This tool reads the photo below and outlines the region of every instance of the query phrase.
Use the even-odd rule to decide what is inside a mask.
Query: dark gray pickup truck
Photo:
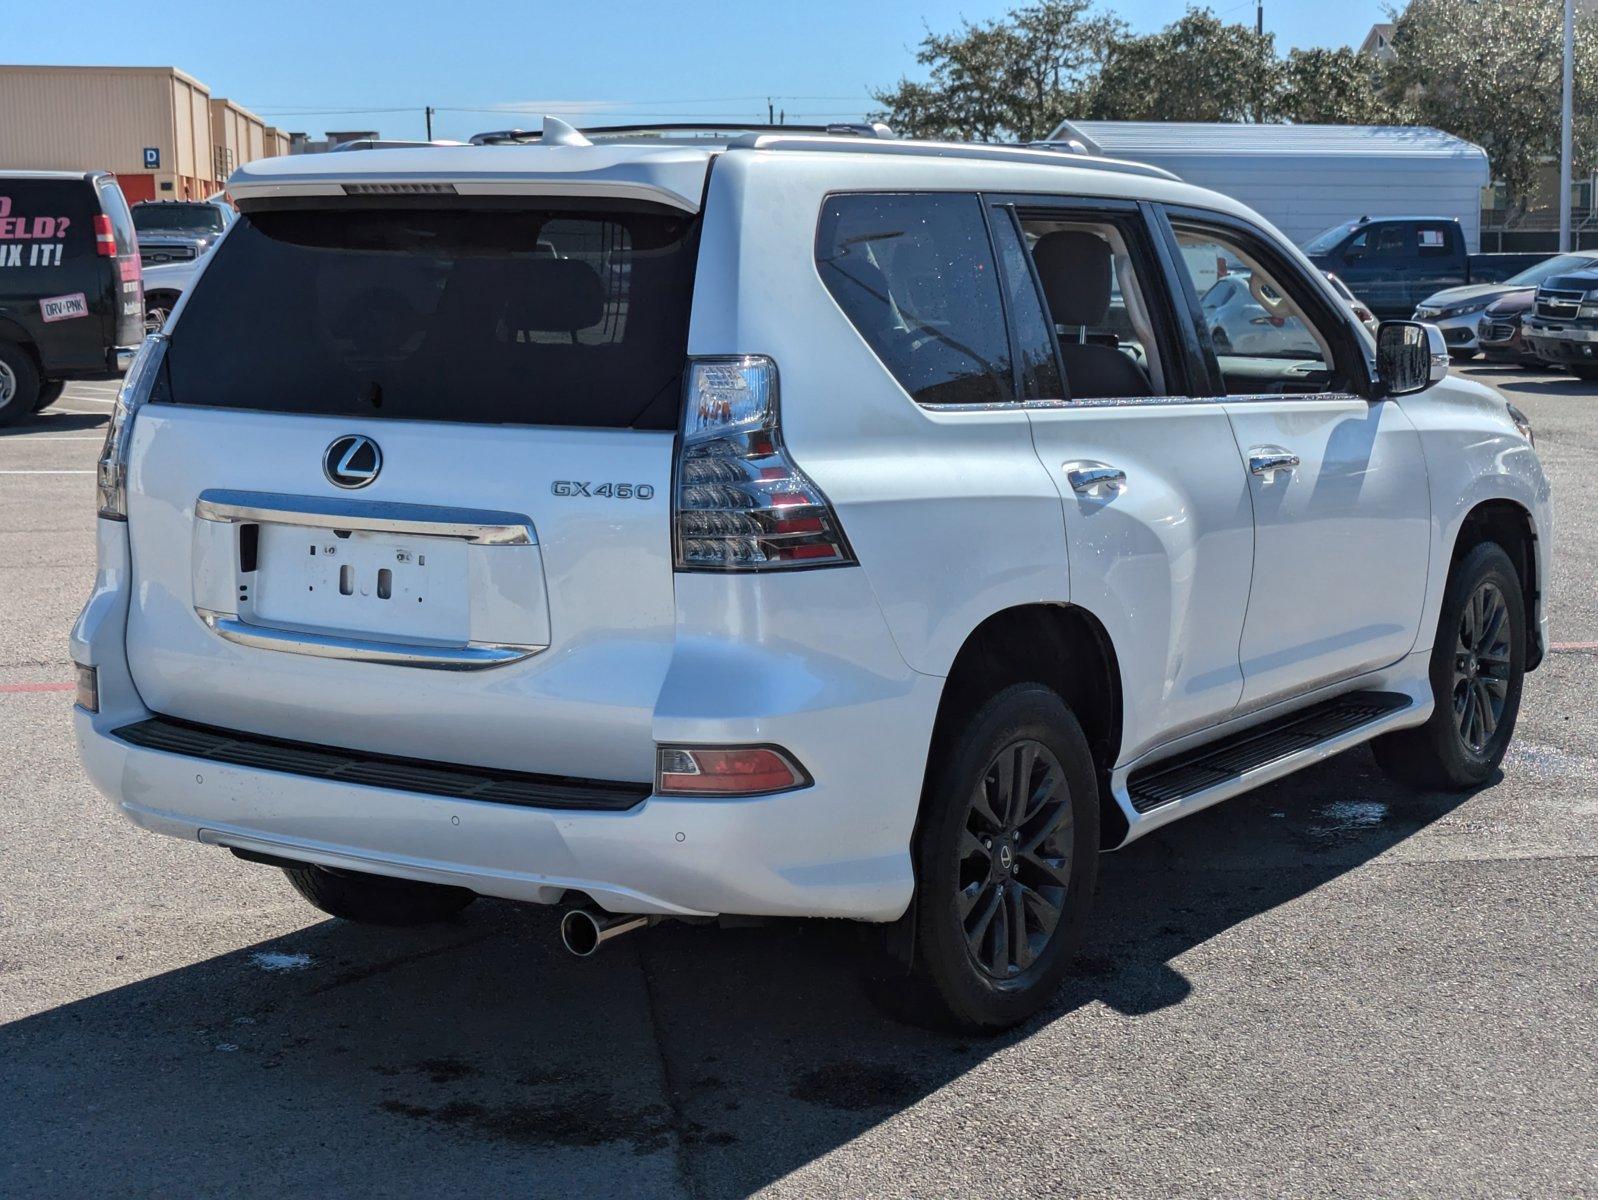
[[[1364,217],[1329,228],[1303,244],[1302,248],[1316,265],[1339,276],[1380,318],[1408,319],[1420,302],[1440,291],[1473,283],[1499,282],[1549,256],[1545,254],[1469,254],[1458,219],[1426,217]]]

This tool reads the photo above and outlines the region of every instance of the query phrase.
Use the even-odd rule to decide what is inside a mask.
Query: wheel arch
[[[950,731],[994,693],[1015,683],[1040,682],[1060,694],[1077,718],[1089,743],[1099,780],[1101,843],[1108,848],[1124,840],[1128,822],[1109,791],[1109,775],[1119,755],[1122,729],[1122,691],[1120,669],[1114,645],[1102,622],[1084,607],[1061,603],[1037,603],[1006,608],[988,616],[967,635],[951,665],[939,701],[927,771],[934,771],[939,748],[948,744]]]
[[[22,323],[0,311],[0,340],[9,342],[28,352],[34,359],[36,363],[40,363],[40,355],[34,337]]]
[[[1530,511],[1513,499],[1495,498],[1479,502],[1466,513],[1457,531],[1449,562],[1450,571],[1475,547],[1485,542],[1494,542],[1501,546],[1513,561],[1520,578],[1527,621],[1526,671],[1534,670],[1542,661],[1546,648],[1542,644],[1538,615],[1542,600],[1538,576],[1540,548],[1534,518]]]

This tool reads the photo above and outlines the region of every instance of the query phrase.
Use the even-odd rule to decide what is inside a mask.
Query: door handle
[[[1124,470],[1100,463],[1063,463],[1067,479],[1074,491],[1083,494],[1093,493],[1102,490],[1120,491],[1126,486],[1126,474]]]
[[[1254,475],[1270,480],[1279,471],[1291,472],[1300,465],[1300,457],[1280,447],[1274,446],[1261,446],[1252,448],[1249,454],[1249,469]]]

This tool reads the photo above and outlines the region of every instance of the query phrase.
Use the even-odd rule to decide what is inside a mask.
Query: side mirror
[[[1448,373],[1449,358],[1445,338],[1435,325],[1412,321],[1381,321],[1376,333],[1377,397],[1410,395],[1424,391],[1443,379]]]

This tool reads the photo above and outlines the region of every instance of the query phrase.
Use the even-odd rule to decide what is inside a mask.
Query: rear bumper
[[[913,889],[910,844],[942,679],[912,672],[899,657],[861,571],[801,572],[784,582],[684,575],[677,582],[679,604],[702,617],[703,628],[680,618],[671,666],[652,713],[653,741],[676,744],[780,744],[804,765],[816,783],[795,792],[742,800],[650,797],[627,811],[572,811],[432,795],[221,762],[125,742],[113,732],[152,716],[127,667],[128,543],[123,524],[98,521],[100,568],[94,592],[72,632],[72,658],[97,670],[100,712],[73,711],[79,751],[92,782],[134,823],[159,833],[301,861],[464,887],[484,895],[553,904],[569,891],[584,893],[609,911],[680,915],[736,914],[894,920],[906,909]],[[766,617],[765,636],[729,641],[711,631],[759,628]],[[408,669],[391,666],[399,685]]]
[[[81,755],[92,780],[135,824],[158,833],[313,863],[468,888],[480,894],[540,903],[556,903],[568,890],[582,892],[609,911],[680,915],[742,914],[839,917],[883,921],[896,918],[908,904],[912,886],[907,848],[862,855],[854,848],[873,844],[860,795],[822,782],[797,792],[742,801],[651,798],[629,812],[568,812],[443,798],[248,769],[133,746],[96,727],[96,716],[80,709],[73,714]]]

